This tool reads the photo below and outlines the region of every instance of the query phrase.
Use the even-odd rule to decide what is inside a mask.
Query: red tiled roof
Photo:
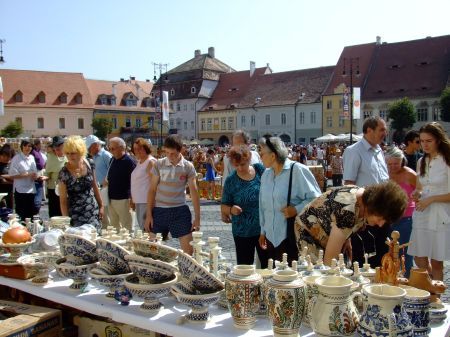
[[[373,100],[399,98],[407,96],[410,97],[439,97],[449,78],[450,70],[450,35],[438,37],[433,37],[417,40],[383,44],[377,46],[371,71],[362,95],[363,100]]]
[[[0,75],[2,78],[5,106],[19,106],[34,107],[38,106],[47,107],[53,107],[68,106],[72,108],[92,108],[92,103],[91,96],[82,73],[55,72],[23,70],[0,69]],[[37,98],[40,92],[45,93],[45,103],[39,103]],[[19,90],[22,94],[23,102],[16,102],[15,95]],[[59,96],[64,92],[67,96],[67,103],[60,103]],[[74,99],[77,94],[82,94],[82,104],[76,104]]]
[[[244,97],[250,87],[252,82],[259,76],[264,74],[268,71],[268,67],[264,67],[260,68],[256,68],[254,74],[250,77],[250,70],[230,73],[220,75],[219,83],[215,90],[211,99],[205,105],[204,111],[210,110],[210,106],[214,110],[218,110],[229,109],[232,104],[237,108],[239,106],[240,100]]]
[[[321,96],[329,81],[333,73],[334,66],[323,67],[299,70],[260,75],[254,80],[246,94],[240,102],[239,108],[255,106],[256,98],[258,102],[257,106],[267,106],[293,104],[297,102],[300,96],[304,93],[302,103],[309,103],[320,102]]]

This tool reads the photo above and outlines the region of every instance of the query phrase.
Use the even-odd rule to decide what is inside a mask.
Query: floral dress
[[[90,161],[87,169],[87,173],[85,176],[75,177],[70,173],[66,166],[63,167],[59,173],[58,180],[66,184],[68,199],[68,212],[71,219],[71,226],[78,227],[84,224],[90,224],[97,228],[98,232],[101,228],[101,224],[99,221],[99,210],[92,186],[93,180],[93,161]]]
[[[296,218],[295,226],[296,242],[300,252],[306,245],[308,248],[308,254],[310,254],[313,261],[317,260],[319,250],[325,250],[331,231],[333,223],[344,232],[347,238],[362,228],[365,221],[354,216],[359,213],[356,201],[356,193],[360,187],[347,185],[326,192],[308,204]]]

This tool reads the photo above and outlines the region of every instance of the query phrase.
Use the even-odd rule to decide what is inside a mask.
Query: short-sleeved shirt
[[[196,172],[193,164],[182,157],[180,161],[175,165],[172,164],[167,157],[158,160],[151,170],[152,174],[160,178],[157,189],[155,199],[155,207],[178,207],[186,204],[186,191],[185,193],[186,186],[189,180],[196,177]]]
[[[232,232],[234,236],[241,237],[251,237],[260,235],[259,210],[259,194],[261,181],[261,177],[265,169],[263,165],[258,163],[252,165],[255,170],[255,177],[250,180],[245,180],[240,178],[235,170],[226,179],[222,195],[222,204],[230,206],[236,205],[242,208],[242,213],[239,215],[232,215]]]
[[[32,172],[37,173],[37,169],[35,159],[31,154],[26,156],[22,153],[18,153],[12,158],[9,169],[9,175],[14,176]],[[34,180],[30,177],[19,179],[14,179],[13,186],[13,190],[20,193],[34,193],[36,192]]]

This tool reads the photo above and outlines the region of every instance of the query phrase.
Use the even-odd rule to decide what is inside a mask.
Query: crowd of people
[[[262,268],[267,267],[269,257],[280,261],[283,253],[287,253],[290,261],[297,259],[298,251],[307,246],[313,259],[317,259],[319,250],[324,250],[324,263],[328,264],[343,251],[348,260],[363,263],[365,253],[369,255],[372,266],[378,266],[387,250],[386,239],[394,229],[400,232],[400,244],[411,242],[404,253],[406,277],[413,264],[427,269],[434,279],[443,280],[443,261],[450,259],[450,166],[450,144],[448,136],[439,123],[433,122],[406,133],[403,145],[387,147],[382,144],[387,135],[386,122],[377,116],[364,120],[362,139],[353,144],[287,145],[279,137],[265,136],[255,144],[250,144],[249,134],[242,130],[235,131],[230,146],[205,148],[183,144],[178,135],[170,135],[164,141],[163,150],[155,153],[149,140],[137,138],[129,145],[119,136],[109,139],[107,144],[92,134],[87,137],[71,136],[64,139],[56,135],[45,151],[40,141],[22,140],[17,154],[8,143],[0,147],[0,192],[9,193],[3,202],[5,207],[13,209],[22,220],[38,214],[44,197],[48,199],[49,216],[70,215],[72,227],[90,223],[99,230],[109,225],[117,228],[138,229],[153,233],[163,233],[179,240],[182,250],[191,254],[192,231],[200,229],[200,200],[198,181],[206,185],[206,199],[220,201],[222,222],[231,223],[238,264],[254,264],[255,252]],[[332,180],[333,187],[320,186],[308,166],[313,159]],[[186,200],[192,200],[193,216]],[[133,210],[137,214],[134,228],[132,216]]]

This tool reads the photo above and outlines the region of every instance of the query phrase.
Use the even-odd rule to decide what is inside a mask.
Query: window
[[[112,96],[111,98],[110,96],[110,105],[116,105],[116,97]],[[149,107],[150,105],[150,103],[148,99],[146,102],[146,106]]]
[[[196,93],[196,89],[193,85],[193,87],[191,87],[191,93],[194,94]]]
[[[101,96],[100,99],[100,104],[102,105],[106,105],[107,103],[107,97],[105,96]]]
[[[300,112],[299,115],[299,122],[300,124],[304,124],[305,122],[305,114],[304,112]]]
[[[191,104],[191,110],[194,110],[194,104]]]
[[[302,137],[301,136],[298,140],[298,144],[302,144],[302,145],[306,143],[306,138]]]
[[[286,115],[287,114],[283,113],[281,115],[281,123],[282,125],[286,125]]]
[[[15,99],[15,102],[23,102],[23,95],[21,91],[17,91],[19,92],[16,92],[15,97],[14,95]]]
[[[127,99],[125,103],[127,104],[125,105],[129,107],[133,106],[137,106],[137,100],[133,98],[134,99],[129,99],[131,98]]]
[[[136,118],[135,121],[135,126],[138,128],[140,128],[142,124],[141,120],[140,118]]]
[[[75,103],[78,104],[82,104],[82,95],[79,93],[78,92],[75,96]]]
[[[65,129],[65,118],[59,118],[59,128],[61,129]]]
[[[417,111],[417,120],[420,121],[427,121],[428,119],[428,108],[418,108]]]
[[[332,127],[332,123],[333,125],[332,120],[332,116],[328,116],[326,120],[327,122],[327,127]]]
[[[181,105],[178,101],[176,104],[176,111],[181,111]]]
[[[213,127],[214,130],[219,130],[219,118],[214,118],[214,122]]]
[[[131,119],[130,118],[126,118],[125,123],[125,127],[131,127]]]
[[[207,120],[207,129],[208,131],[212,130],[212,120],[213,119],[209,118]]]
[[[148,117],[147,121],[148,125],[149,128],[152,129],[153,129],[154,123],[154,117]],[[170,123],[171,126],[173,124],[173,120],[171,118]]]
[[[173,111],[174,110],[174,106],[173,103],[169,103],[169,109]]]
[[[178,118],[176,121],[177,129],[179,129],[180,131],[181,127],[181,118]]]
[[[188,126],[188,122],[186,121],[184,121],[184,130],[187,130]]]
[[[342,109],[343,107],[343,101],[341,98],[339,101],[339,109]]]
[[[23,126],[22,121],[22,117],[16,117],[15,119],[16,123],[17,123],[22,126]]]
[[[311,111],[310,116],[310,123],[312,124],[316,124],[316,113],[315,111]]]
[[[170,95],[173,96],[175,95],[175,90],[173,89],[170,90]]]
[[[368,118],[372,116],[372,111],[364,111],[363,113],[363,117],[364,119]]]
[[[247,116],[243,115],[241,117],[241,126],[244,127],[246,126],[246,117]]]
[[[232,117],[228,117],[228,130],[233,130],[234,126],[233,123],[234,125],[234,118]]]
[[[227,118],[223,117],[221,119],[221,130],[225,130],[226,128],[226,119]]]
[[[84,119],[82,118],[78,118],[78,129],[84,129]]]
[[[184,107],[184,111],[187,111],[187,104],[184,104],[183,109]]]
[[[438,121],[440,120],[440,116],[441,108],[440,110],[439,106],[436,106],[432,108],[433,120],[434,121]]]
[[[195,122],[193,121],[191,121],[191,130],[194,130],[195,128]]]
[[[267,114],[265,116],[265,123],[266,125],[270,125],[270,116],[271,115]]]
[[[42,91],[40,94],[39,92],[38,98],[38,102],[41,103],[45,103],[45,98],[46,98],[44,93]]]
[[[112,118],[113,129],[117,129],[117,118],[115,117]]]
[[[327,109],[332,109],[332,101],[331,100],[327,100],[327,101],[326,105]]]
[[[205,131],[205,119],[201,119],[201,131]]]
[[[67,95],[64,93],[62,93],[59,97],[60,104],[61,103],[67,103]]]
[[[380,110],[379,113],[379,117],[385,120],[387,120],[388,113],[387,110]]]
[[[42,117],[38,117],[37,120],[37,128],[39,129],[43,129],[44,127],[44,118]]]
[[[343,128],[342,127],[344,126],[346,117],[342,116],[339,116],[339,127]]]

